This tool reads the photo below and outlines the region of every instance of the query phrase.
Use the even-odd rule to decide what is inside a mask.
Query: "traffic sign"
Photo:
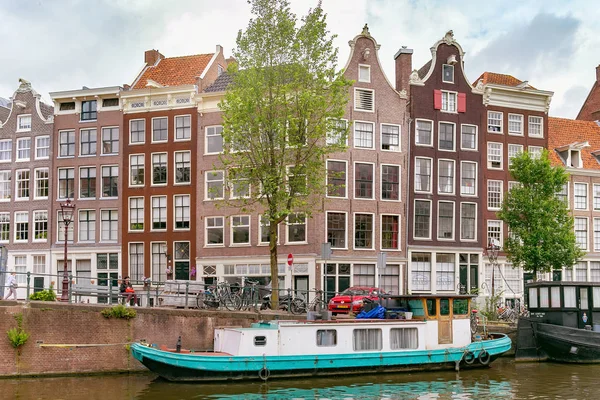
[[[293,256],[290,252],[290,254],[288,254],[287,263],[290,267],[293,263]]]

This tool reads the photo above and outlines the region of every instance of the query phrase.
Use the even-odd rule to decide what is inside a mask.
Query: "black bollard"
[[[181,336],[179,336],[177,341],[176,348],[176,352],[179,353],[181,352]]]

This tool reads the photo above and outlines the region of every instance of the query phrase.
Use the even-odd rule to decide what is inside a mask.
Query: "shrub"
[[[122,305],[118,305],[113,307],[104,309],[100,312],[104,317],[109,319],[111,318],[130,319],[135,318],[137,314],[135,310],[126,307]]]
[[[14,315],[14,319],[15,319],[17,323],[17,327],[11,329],[7,331],[8,338],[12,346],[16,349],[24,345],[27,341],[30,335],[23,330],[22,325],[23,319],[23,315],[19,313]]]
[[[49,290],[44,290],[37,292],[34,293],[29,296],[30,300],[47,301],[55,301],[56,299],[56,293],[51,289],[47,289]]]

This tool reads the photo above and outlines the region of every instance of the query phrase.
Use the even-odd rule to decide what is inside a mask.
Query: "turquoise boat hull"
[[[161,350],[146,344],[136,343],[131,346],[132,355],[149,369],[169,381],[205,381],[286,378],[302,376],[323,376],[353,373],[358,374],[410,371],[436,370],[454,368],[486,366],[496,358],[511,349],[511,340],[504,334],[493,334],[493,339],[474,342],[464,347],[430,350],[409,350],[386,352],[367,352],[340,354],[285,355],[265,356],[239,356],[217,355],[213,353],[179,353]]]

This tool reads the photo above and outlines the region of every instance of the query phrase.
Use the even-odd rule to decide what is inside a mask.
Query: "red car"
[[[363,305],[363,299],[368,298],[372,300],[377,300],[381,290],[377,288],[357,286],[355,287],[351,287],[345,290],[331,299],[328,304],[328,310],[332,312],[333,315],[340,313],[348,313],[351,311],[355,313],[359,313]]]

